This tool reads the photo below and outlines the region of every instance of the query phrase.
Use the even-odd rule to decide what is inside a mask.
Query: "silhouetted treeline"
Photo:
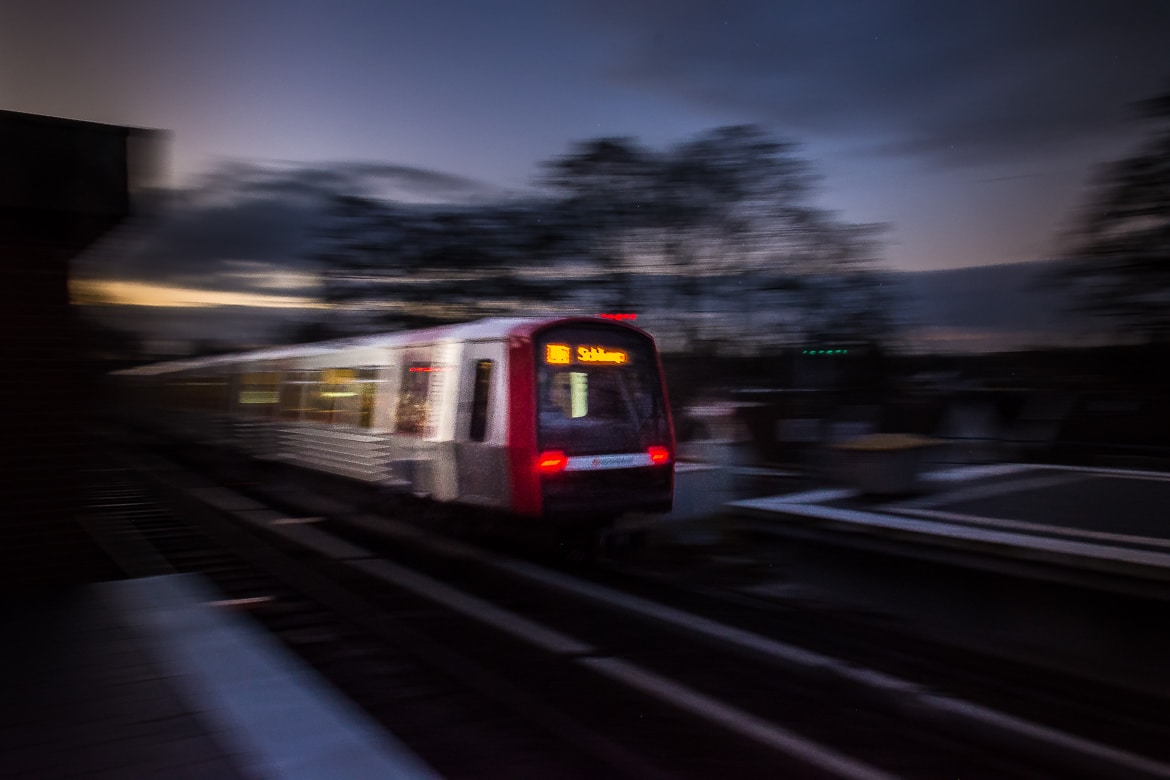
[[[817,179],[792,145],[774,140],[756,127],[732,127],[715,130],[664,150],[651,150],[628,138],[603,138],[577,144],[566,154],[545,163],[537,194],[502,202],[433,206],[409,205],[362,197],[336,197],[317,257],[323,263],[326,299],[350,311],[337,317],[338,330],[413,326],[502,314],[592,313],[599,310],[636,311],[682,349],[715,342],[747,353],[777,344],[816,339],[862,344],[889,339],[893,329],[889,302],[872,268],[879,251],[880,226],[848,224],[812,204]]]
[[[1070,237],[1067,265],[1063,265],[1055,276],[1055,282],[1072,287],[1082,309],[1109,319],[1123,340],[1170,343],[1170,90],[1161,96],[1140,104],[1141,115],[1152,125],[1152,136],[1131,156],[1105,168]]]

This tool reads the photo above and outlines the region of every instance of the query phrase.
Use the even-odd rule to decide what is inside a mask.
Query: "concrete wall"
[[[68,282],[70,260],[129,215],[135,178],[149,171],[148,156],[160,141],[158,134],[119,127],[0,111],[0,317],[4,335],[0,343],[0,379],[4,434],[0,457],[0,592],[25,585],[69,583],[99,578],[112,569],[80,529],[76,520],[77,466],[85,456],[85,433],[93,392],[84,384],[77,326],[69,305]]]

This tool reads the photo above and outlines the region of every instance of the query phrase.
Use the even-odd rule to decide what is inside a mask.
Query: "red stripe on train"
[[[520,514],[540,516],[542,510],[542,495],[539,475],[534,467],[537,455],[536,444],[536,419],[535,360],[531,336],[511,336],[508,342],[508,411],[507,448],[511,481],[511,502],[513,511]]]

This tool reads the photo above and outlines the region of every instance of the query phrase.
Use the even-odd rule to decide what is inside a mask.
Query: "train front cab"
[[[529,342],[533,414],[525,416],[534,422],[534,456],[528,465],[540,514],[555,521],[607,520],[627,512],[666,512],[672,508],[675,444],[660,362],[652,337],[634,327],[595,320],[571,320],[538,329]]]

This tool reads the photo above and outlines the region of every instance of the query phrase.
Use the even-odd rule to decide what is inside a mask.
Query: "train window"
[[[167,391],[172,407],[195,410],[200,408],[200,397],[197,391],[195,378],[182,377],[168,381],[167,386]]]
[[[312,383],[312,372],[297,371],[288,373],[283,376],[280,391],[278,415],[281,419],[291,421],[299,421],[304,417],[307,411],[307,389]]]
[[[486,438],[490,393],[490,389],[493,361],[489,360],[480,360],[475,363],[475,377],[472,402],[472,409],[469,433],[469,438],[473,441],[481,442]]]
[[[411,362],[404,365],[396,415],[396,432],[423,435],[426,426],[431,375],[436,369],[428,363]]]
[[[652,343],[642,336],[606,327],[572,326],[551,330],[537,341],[538,439],[540,448],[562,451],[569,455],[645,451],[650,446],[660,447],[670,439],[667,413]]]
[[[227,405],[228,385],[224,378],[210,375],[193,375],[170,381],[168,389],[173,405],[191,410],[224,411]]]
[[[570,419],[582,418],[588,415],[589,411],[588,389],[589,385],[587,373],[580,371],[559,371],[548,373],[548,391],[546,399],[546,411],[554,413],[563,418]]]
[[[308,419],[320,423],[347,425],[357,425],[360,417],[360,404],[357,378],[358,372],[353,369],[325,369],[318,374],[316,383],[311,386],[308,408]]]
[[[369,428],[373,427],[377,382],[377,371],[373,369],[364,369],[359,372],[359,392],[360,404],[358,425],[363,428]]]
[[[209,376],[202,381],[202,394],[203,400],[200,404],[205,408],[215,411],[222,412],[226,410],[230,399],[228,379],[224,376]]]
[[[252,415],[267,416],[272,414],[279,401],[278,378],[276,372],[252,372],[243,375],[239,385],[238,402],[244,412]]]

